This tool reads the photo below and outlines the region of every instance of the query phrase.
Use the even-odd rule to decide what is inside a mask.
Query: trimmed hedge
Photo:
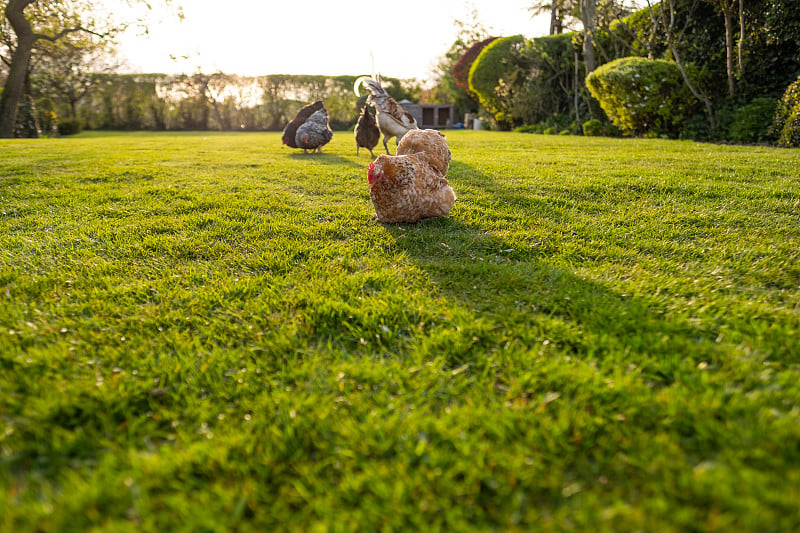
[[[672,62],[664,60],[653,60],[636,57],[626,57],[609,62],[599,67],[586,78],[587,87],[611,120],[623,133],[631,135],[656,134],[675,135],[679,130],[680,125],[699,104],[684,84],[678,67]]]
[[[484,48],[472,64],[469,74],[469,89],[477,95],[480,105],[492,115],[496,115],[502,111],[504,105],[496,92],[500,79],[510,70],[509,61],[515,48],[524,43],[524,38],[521,34],[515,36],[499,38],[493,41]]]
[[[461,56],[453,66],[451,72],[455,84],[462,89],[469,90],[469,74],[472,66],[479,55],[487,46],[497,39],[497,37],[490,37],[483,40],[473,43]]]
[[[773,124],[770,131],[773,136],[777,138],[777,144],[788,147],[800,147],[800,77],[787,88],[780,102],[777,107]]]

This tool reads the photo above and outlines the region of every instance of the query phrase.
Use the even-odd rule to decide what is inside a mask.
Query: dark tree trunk
[[[563,16],[557,2],[553,0],[551,8],[551,13],[549,35],[558,35],[563,33]]]
[[[21,99],[18,103],[13,136],[19,138],[38,138],[40,134],[35,103],[32,94],[32,90],[30,76],[30,72],[27,72],[25,77],[24,92]]]
[[[583,32],[583,52],[585,68],[587,75],[594,71],[596,67],[594,44],[594,38],[596,6],[596,0],[581,0],[581,16],[584,29]]]
[[[0,97],[0,138],[9,138],[13,136],[18,104],[23,94],[26,76],[35,38],[34,31],[24,15],[24,9],[37,0],[9,0],[5,10],[5,14],[17,37],[17,45],[11,58],[11,62],[5,86]]]
[[[745,31],[744,10],[744,0],[739,0],[739,37],[737,49],[738,49],[738,66],[740,83],[744,83],[744,61],[743,57],[744,53]]]
[[[18,104],[13,136],[17,138],[38,138],[40,133],[36,117],[36,108],[32,96],[26,93],[22,97]]]
[[[733,19],[731,9],[731,5],[723,2],[722,5],[725,30],[726,50],[726,68],[728,80],[728,90],[729,96],[734,96],[735,92],[734,69],[733,70],[734,60],[734,52]]]

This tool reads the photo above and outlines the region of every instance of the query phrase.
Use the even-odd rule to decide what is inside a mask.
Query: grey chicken
[[[284,128],[282,138],[282,143],[292,148],[298,148],[295,139],[298,127],[304,123],[313,113],[323,108],[323,101],[317,101],[304,107],[299,111],[294,119]]]
[[[290,147],[303,149],[304,151],[311,150],[317,153],[321,152],[321,147],[328,143],[333,138],[333,133],[329,126],[327,112],[320,100],[301,109],[295,118],[286,127],[283,133],[282,142]]]

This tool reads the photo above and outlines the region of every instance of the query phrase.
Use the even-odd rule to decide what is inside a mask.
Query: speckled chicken
[[[448,215],[456,199],[456,195],[445,176],[449,167],[451,154],[444,135],[436,130],[411,130],[403,137],[398,145],[397,156],[380,155],[370,165],[367,173],[371,200],[375,209],[375,219],[384,222],[416,222],[422,219]]]
[[[380,132],[374,116],[370,113],[368,105],[364,105],[359,116],[354,132],[357,149],[357,157],[361,147],[367,148],[373,158],[375,157],[372,150],[378,143],[380,139]]]
[[[359,88],[363,85],[371,92],[367,99],[367,103],[375,107],[378,127],[383,135],[383,143],[387,154],[389,154],[388,143],[389,138],[395,137],[398,144],[402,138],[408,131],[418,129],[418,126],[414,117],[392,98],[380,84],[380,75],[377,80],[367,76],[362,76],[355,80],[354,89],[356,96],[360,95]]]
[[[310,150],[317,153],[321,152],[321,147],[328,143],[332,139],[333,133],[329,126],[327,112],[324,107],[322,101],[316,101],[300,110],[295,118],[284,128],[282,139],[283,143],[293,148],[301,148],[305,151]]]

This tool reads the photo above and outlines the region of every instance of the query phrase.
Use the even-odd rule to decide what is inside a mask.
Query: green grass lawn
[[[450,217],[405,226],[373,222],[365,175],[370,156],[356,157],[352,133],[339,132],[321,155],[306,155],[280,146],[280,134],[89,134],[54,140],[0,141],[0,531],[569,531],[797,531],[800,527],[800,152],[684,142],[447,131],[453,159],[448,177],[459,196]]]

